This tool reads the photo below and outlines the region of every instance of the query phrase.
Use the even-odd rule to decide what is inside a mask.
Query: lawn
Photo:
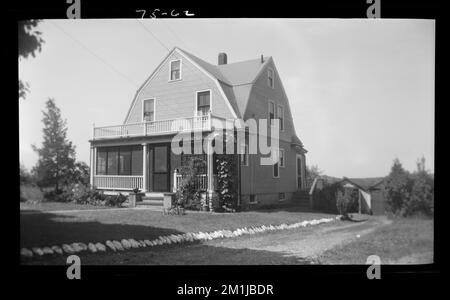
[[[434,224],[432,219],[422,218],[394,219],[391,225],[381,227],[355,241],[326,251],[318,257],[318,263],[325,264],[365,264],[368,256],[373,255],[379,255],[382,264],[399,264],[422,263],[433,263],[433,234]]]
[[[295,209],[287,208],[283,209],[234,213],[229,214],[190,212],[183,216],[170,216],[164,215],[160,212],[142,209],[127,209],[105,210],[100,209],[91,211],[55,212],[20,213],[20,233],[21,247],[44,246],[60,245],[64,243],[81,242],[104,242],[109,239],[119,240],[124,238],[145,239],[153,239],[163,235],[176,234],[188,232],[209,231],[224,229],[235,229],[250,226],[300,222],[306,220],[334,217],[334,215],[311,212],[301,212]]]
[[[21,212],[34,211],[39,211],[43,212],[50,211],[76,210],[84,210],[99,209],[110,208],[103,206],[97,206],[86,204],[67,203],[59,202],[39,202],[33,203],[28,201],[26,202],[20,202],[20,208]]]

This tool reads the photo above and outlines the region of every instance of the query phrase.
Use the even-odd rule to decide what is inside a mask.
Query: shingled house
[[[305,157],[306,151],[296,133],[287,96],[273,58],[263,56],[240,62],[229,63],[226,53],[218,54],[218,64],[211,64],[176,46],[169,52],[137,91],[121,124],[94,128],[91,141],[91,184],[97,188],[111,192],[126,192],[136,188],[157,199],[161,193],[176,190],[179,179],[178,168],[183,165],[189,155],[196,155],[204,159],[205,164],[198,178],[198,187],[206,192],[210,196],[217,192],[214,179],[216,172],[214,161],[214,153],[207,151],[201,154],[176,154],[171,151],[171,139],[182,130],[177,124],[188,124],[192,130],[202,133],[201,138],[206,141],[210,132],[214,130],[213,121],[240,119],[267,119],[269,129],[274,119],[279,119],[279,161],[272,165],[260,165],[260,154],[248,154],[248,143],[237,145],[244,154],[238,154],[239,204],[244,205],[259,205],[291,199],[296,192],[305,188]],[[110,109],[115,109],[112,102]]]

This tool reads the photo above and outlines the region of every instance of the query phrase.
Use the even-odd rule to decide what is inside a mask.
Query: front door
[[[166,192],[170,191],[170,144],[157,144],[153,145],[149,145],[149,174],[150,190],[157,192]]]

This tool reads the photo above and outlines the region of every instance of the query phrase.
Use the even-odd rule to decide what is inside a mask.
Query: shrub
[[[117,207],[122,207],[123,203],[128,199],[127,196],[124,195],[120,193],[117,195],[109,195],[105,196],[105,204],[106,206]]]
[[[20,201],[22,202],[27,201],[31,201],[42,202],[44,199],[44,195],[42,191],[35,185],[29,184],[25,184],[20,186]]]
[[[237,196],[236,167],[237,162],[236,160],[236,156],[232,155],[221,154],[216,156],[217,170],[217,187],[219,198],[219,205],[224,211],[228,211],[232,212],[236,211],[237,207]]]
[[[434,215],[434,179],[425,169],[425,160],[423,157],[417,161],[417,170],[412,174],[404,170],[398,159],[395,160],[390,173],[386,179],[385,194],[386,198],[386,202],[389,212],[395,215],[408,216],[419,214],[424,214],[430,216]]]
[[[411,175],[411,180],[413,183],[411,187],[408,199],[405,202],[402,208],[401,212],[403,216],[408,216],[418,214],[424,214],[431,217],[434,213],[434,180],[432,176],[425,170],[425,159],[422,157],[417,163],[417,171]]]
[[[400,214],[402,209],[410,196],[410,194],[413,182],[411,181],[411,177],[409,173],[405,170],[399,160],[395,159],[390,173],[386,179],[385,193],[388,210],[394,214]]]
[[[20,184],[23,185],[30,185],[34,184],[34,179],[30,172],[21,164],[20,164],[19,168]]]
[[[337,191],[337,195],[336,203],[338,211],[344,218],[349,219],[348,214],[357,210],[358,206],[358,190],[356,189],[342,188]]]
[[[205,162],[202,159],[193,157],[189,160],[187,165],[183,166],[179,169],[179,172],[182,176],[181,182],[177,188],[176,195],[176,206],[196,210],[201,210],[202,206],[201,199],[201,193],[205,191],[203,191],[198,189],[196,185],[196,180],[198,173],[196,166],[197,165]]]
[[[336,199],[338,191],[342,189],[341,185],[338,183],[329,184],[324,182],[324,187],[320,190],[315,190],[313,195],[314,199],[313,204],[315,209],[331,213],[338,213],[337,201]]]
[[[70,202],[70,192],[66,190],[56,190],[52,188],[48,189],[46,189],[44,193],[44,197],[46,201],[63,202]]]

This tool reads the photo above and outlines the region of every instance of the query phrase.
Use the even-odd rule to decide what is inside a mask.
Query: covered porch
[[[189,157],[195,156],[203,160],[205,164],[196,176],[196,187],[200,190],[214,192],[213,154],[210,150],[209,153],[195,154],[175,154],[171,149],[171,144],[168,137],[164,140],[158,139],[154,139],[139,143],[129,140],[125,143],[122,141],[110,141],[93,142],[91,145],[91,166],[90,183],[97,189],[113,191],[131,191],[136,188],[145,193],[154,192],[172,192],[176,191],[182,179],[179,168],[183,166]]]

